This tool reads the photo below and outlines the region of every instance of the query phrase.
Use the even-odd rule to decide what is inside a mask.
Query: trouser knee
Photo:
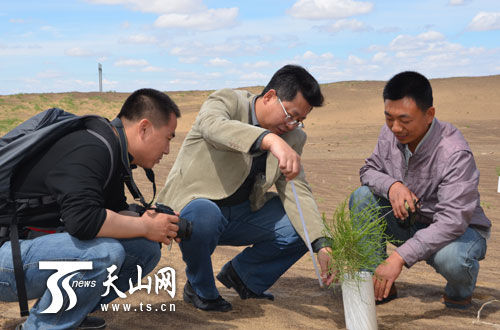
[[[366,186],[362,186],[358,188],[350,195],[349,204],[349,209],[352,210],[362,209],[362,208],[375,200],[375,197],[372,191]]]
[[[437,272],[443,276],[449,283],[463,284],[466,285],[475,281],[477,277],[479,268],[479,263],[477,260],[468,258],[458,255],[453,256],[447,255],[441,255],[437,254],[433,259],[432,263]]]
[[[90,260],[103,266],[107,268],[112,265],[116,265],[119,269],[126,258],[126,254],[123,246],[118,240],[110,238],[98,238],[93,246],[89,247],[86,252],[86,256],[83,260]]]
[[[191,237],[189,241],[197,241],[201,242],[212,238],[219,237],[223,231],[225,226],[225,222],[220,209],[215,203],[207,199],[197,199],[190,202],[181,212],[180,216],[193,223]]]

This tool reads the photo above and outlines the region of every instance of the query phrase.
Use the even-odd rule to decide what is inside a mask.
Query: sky
[[[359,1],[349,0],[258,0],[246,1],[190,0],[1,0],[0,5],[0,94],[99,91],[98,62],[103,66],[103,91],[129,92],[146,87],[167,91],[188,90],[208,90],[228,87],[233,88],[266,84],[274,72],[284,65],[291,63],[301,65],[313,74],[320,83],[354,80],[386,80],[401,71],[412,70],[420,72],[430,78],[500,74],[500,0],[430,0],[408,1],[386,0]]]

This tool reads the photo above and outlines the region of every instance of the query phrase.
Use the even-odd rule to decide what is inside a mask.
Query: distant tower
[[[98,64],[98,68],[99,78],[99,92],[102,92],[102,66],[99,62]]]

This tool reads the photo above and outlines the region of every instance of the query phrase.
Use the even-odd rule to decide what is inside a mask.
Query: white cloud
[[[40,29],[40,30],[45,31],[54,32],[58,30],[53,26],[47,25],[43,26]]]
[[[242,74],[239,78],[243,81],[247,82],[249,81],[253,83],[260,83],[268,79],[268,76],[259,72],[254,72],[250,73]]]
[[[25,23],[25,20],[23,19],[9,19],[10,24],[11,23],[20,24]]]
[[[327,32],[334,33],[345,30],[349,30],[355,32],[365,31],[370,30],[370,27],[366,25],[366,24],[355,19],[341,19],[329,25],[319,27]]]
[[[139,11],[160,14],[175,12],[178,13],[186,13],[191,12],[197,10],[201,7],[203,7],[202,0],[88,0],[86,1],[94,4],[115,5],[123,5],[134,10]]]
[[[385,52],[377,52],[377,53],[373,55],[372,60],[374,62],[385,62],[388,58],[388,54]]]
[[[303,61],[310,61],[308,62],[315,61],[320,61],[331,60],[334,58],[333,54],[329,52],[319,55],[309,50],[307,50],[303,55],[295,56],[293,60],[299,63]]]
[[[64,76],[63,73],[53,70],[48,70],[44,71],[37,73],[36,77],[42,79],[50,79],[59,78]]]
[[[146,66],[148,67],[144,67],[141,71],[146,72],[164,72],[165,70],[164,68],[152,66]]]
[[[247,63],[249,62],[244,63],[244,67],[247,68],[255,68],[253,69],[267,68],[271,67],[271,62],[267,61],[259,61],[252,63]]]
[[[188,57],[182,56],[177,59],[182,63],[190,64],[197,63],[199,60],[199,58],[195,56]]]
[[[232,63],[228,60],[223,58],[215,57],[217,58],[213,58],[208,61],[209,65],[214,66],[226,66],[231,64]]]
[[[468,30],[477,31],[500,30],[500,12],[480,12],[474,17],[468,26]]]
[[[369,2],[346,0],[298,0],[289,11],[289,14],[296,18],[311,19],[337,19],[349,17],[370,12],[373,8],[373,4]]]
[[[365,64],[365,61],[354,55],[349,55],[348,58],[348,63],[351,65],[360,65]]]
[[[234,25],[239,11],[237,7],[227,8],[209,9],[204,5],[202,0],[86,0],[91,3],[110,5],[123,5],[137,11],[160,14],[153,25],[160,28],[188,28],[205,31],[214,30]]]
[[[452,6],[456,6],[463,5],[465,4],[466,0],[450,0],[448,4],[448,5]]]
[[[307,60],[308,59],[312,59],[317,57],[317,55],[313,52],[308,50],[308,51],[305,52],[302,56],[302,58]]]
[[[85,57],[94,56],[95,54],[91,51],[77,47],[72,47],[74,48],[67,49],[65,52],[66,55],[76,57]]]
[[[156,37],[142,34],[134,34],[136,35],[131,35],[126,37],[121,40],[128,43],[137,44],[154,44],[158,41]]]
[[[347,69],[351,70],[350,75],[356,75],[358,80],[361,75],[371,71],[382,77],[390,73],[406,70],[415,70],[435,77],[458,76],[477,75],[477,68],[482,67],[485,73],[493,71],[500,52],[500,48],[488,49],[481,47],[468,47],[458,43],[451,42],[441,33],[434,31],[429,31],[416,35],[399,35],[386,45],[374,45],[367,48],[368,52],[375,54],[362,65],[364,71],[359,71],[356,65],[346,64]],[[372,75],[376,79],[380,79]]]
[[[112,81],[105,79],[103,79],[103,86],[106,88],[113,87],[119,84],[118,83],[117,81]]]
[[[441,33],[434,31],[428,31],[423,33],[416,36],[406,35],[399,35],[391,41],[390,45],[390,49],[394,51],[417,51],[421,52],[425,50],[429,49],[429,47],[433,48],[441,42],[443,42],[445,38]]]
[[[205,31],[214,30],[234,25],[239,9],[235,7],[233,8],[209,9],[205,11],[189,14],[183,14],[175,13],[165,14],[158,17],[154,24],[156,27],[167,28],[190,28]]]
[[[262,51],[262,44],[258,45],[258,39],[254,39],[247,37],[239,39],[228,39],[218,43],[195,40],[191,41],[184,41],[183,43],[172,46],[169,52],[172,55],[182,57],[188,57],[197,58],[202,55],[204,56],[219,57],[225,57],[233,55],[240,55],[257,54]]]
[[[127,59],[123,60],[120,60],[115,62],[114,65],[119,67],[124,66],[131,67],[146,66],[149,64],[148,61],[147,61],[143,59],[135,60],[137,59]]]

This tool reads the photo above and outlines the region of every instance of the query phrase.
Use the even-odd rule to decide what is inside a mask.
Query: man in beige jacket
[[[300,156],[306,140],[303,122],[314,106],[322,106],[323,98],[318,83],[303,67],[288,64],[276,72],[261,94],[257,96],[246,91],[225,89],[214,92],[205,102],[183,144],[158,200],[180,211],[180,217],[193,222],[192,237],[180,243],[188,281],[184,288],[184,300],[203,310],[227,311],[232,309],[231,304],[222,298],[216,288],[211,261],[211,256],[217,245],[231,245],[236,246],[251,245],[226,264],[217,276],[218,280],[229,288],[233,287],[242,299],[257,298],[274,300],[273,296],[265,291],[289,268],[308,251],[304,241],[304,231],[290,183],[294,182],[314,252],[317,252],[324,283],[331,284],[332,276],[327,276],[329,256],[322,235],[322,221],[303,171]],[[267,192],[274,184],[278,193]]]

